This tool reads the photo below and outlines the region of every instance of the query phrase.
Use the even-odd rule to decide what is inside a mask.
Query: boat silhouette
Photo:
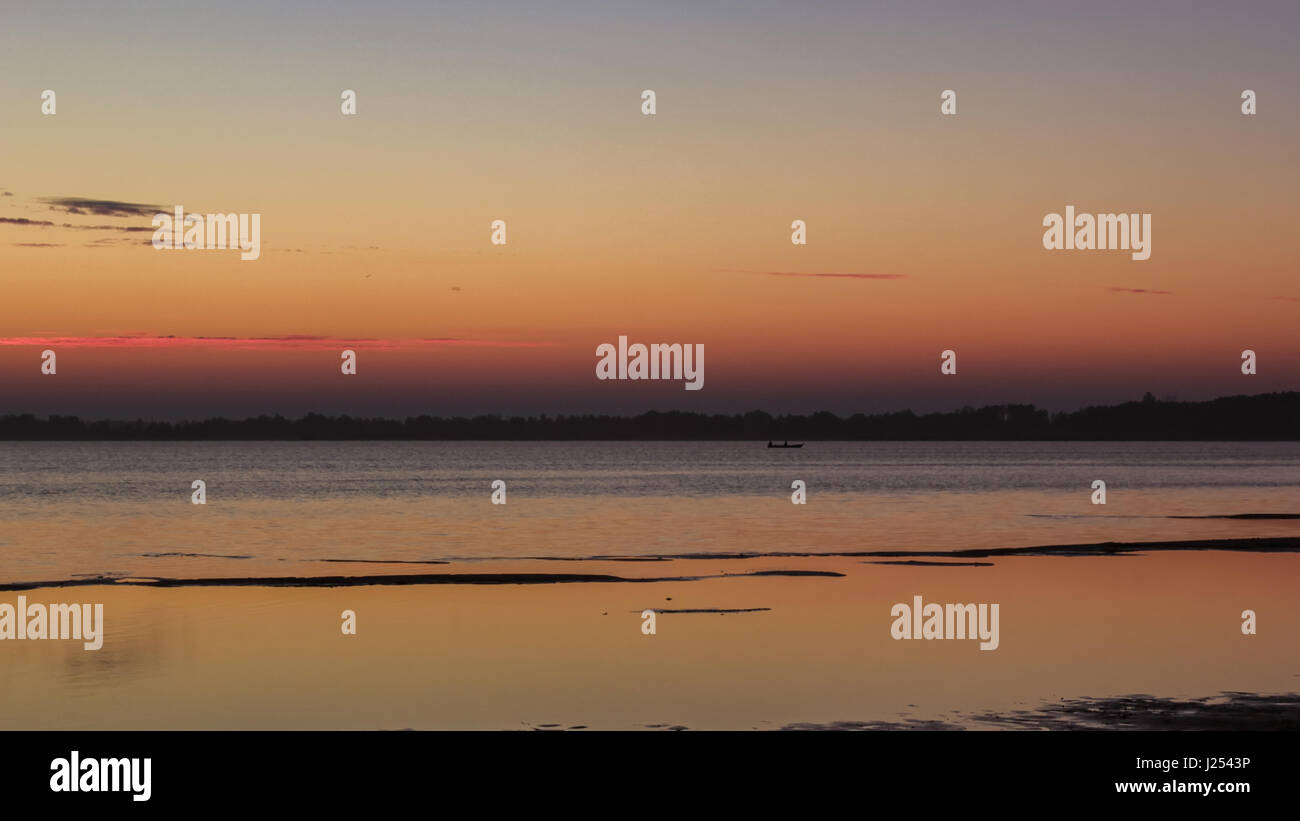
[[[768,442],[767,447],[770,448],[802,448],[804,443],[790,444],[787,440],[780,444],[775,444],[771,441]]]

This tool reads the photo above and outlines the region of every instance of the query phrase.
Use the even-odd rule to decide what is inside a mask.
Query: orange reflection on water
[[[997,558],[990,567],[897,566],[824,558],[647,562],[489,562],[418,569],[438,573],[600,573],[629,577],[717,576],[687,581],[475,585],[455,584],[321,588],[91,586],[24,591],[29,601],[105,603],[107,636],[102,650],[85,652],[77,642],[0,641],[0,726],[6,729],[189,728],[524,728],[548,724],[612,729],[674,724],[694,728],[773,728],[796,722],[935,719],[980,726],[971,716],[1034,708],[1066,698],[1140,694],[1203,698],[1223,691],[1290,692],[1296,689],[1295,639],[1300,621],[1293,594],[1300,579],[1300,559],[1293,554],[1184,552],[1142,556]],[[890,607],[916,595],[928,602],[997,602],[1000,606],[1000,647],[982,652],[973,641],[900,641],[890,638]],[[659,614],[655,636],[641,634],[642,609],[764,608],[760,613]],[[756,570],[814,570],[844,573],[840,577],[739,576]],[[1240,613],[1247,608],[1258,612],[1259,635],[1242,636]],[[340,614],[345,608],[357,612],[358,636],[342,636]],[[343,574],[369,573],[346,565]]]

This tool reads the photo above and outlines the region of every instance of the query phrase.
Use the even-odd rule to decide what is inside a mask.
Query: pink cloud
[[[334,350],[351,347],[373,350],[413,350],[442,347],[534,348],[552,346],[556,343],[500,340],[447,338],[383,339],[363,338],[345,338],[298,334],[268,337],[224,337],[160,335],[137,332],[130,332],[113,336],[58,336],[0,337],[0,346],[15,347],[145,349],[172,348],[206,348],[236,350]]]

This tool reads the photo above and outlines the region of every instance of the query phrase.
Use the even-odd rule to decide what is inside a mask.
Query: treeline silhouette
[[[74,416],[37,417],[31,414],[0,416],[0,440],[794,440],[1300,440],[1300,391],[1220,398],[1196,403],[1156,399],[1149,393],[1140,401],[1054,413],[1028,405],[999,405],[923,414],[910,411],[841,417],[828,412],[776,416],[760,411],[731,415],[652,411],[633,417],[598,415],[503,417],[495,415],[445,418],[426,416],[392,419],[310,414],[295,420],[276,415],[236,420],[220,418],[179,422],[82,420]]]

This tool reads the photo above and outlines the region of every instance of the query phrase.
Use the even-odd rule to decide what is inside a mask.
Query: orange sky
[[[1061,12],[1006,33],[987,23],[845,9],[843,18],[770,12],[727,24],[701,11],[695,26],[602,16],[577,30],[521,12],[492,31],[458,14],[421,34],[323,11],[305,31],[273,16],[247,39],[225,26],[123,35],[112,47],[71,26],[63,39],[29,41],[20,18],[7,40],[15,70],[0,80],[5,157],[0,166],[0,381],[0,412],[156,415],[323,410],[366,412],[570,412],[664,408],[858,411],[1025,400],[1060,408],[1135,398],[1146,390],[1188,398],[1297,388],[1300,378],[1296,325],[1296,71],[1284,38],[1263,25],[1246,38],[1227,16],[1134,20],[1121,32]],[[245,262],[233,251],[159,251],[147,245],[150,213],[71,213],[62,198],[262,215],[262,258]],[[625,334],[633,341],[705,344],[706,389],[596,381],[594,349]],[[1073,203],[1079,211],[1152,213],[1153,255],[1143,262],[1119,251],[1044,251],[1042,217]],[[361,354],[356,381],[341,381],[337,354],[349,339]],[[39,351],[58,338],[59,374],[41,378]],[[243,341],[296,336],[325,339],[314,354],[294,345]],[[1260,94],[1260,114],[1242,116],[1237,95],[1248,86]],[[939,377],[939,351],[958,351],[958,376]],[[340,89],[358,90],[358,116],[339,114]],[[182,338],[159,347],[111,342],[122,336]],[[942,89],[958,90],[958,116],[939,115]],[[1240,375],[1241,349],[1258,351],[1259,375]],[[489,244],[491,220],[507,220],[507,246]],[[641,89],[657,89],[658,114],[640,114]],[[57,115],[41,115],[39,91],[57,90]],[[808,222],[808,245],[790,244],[791,220]],[[162,78],[148,69],[159,58],[175,69]],[[236,337],[227,347],[183,338]],[[229,67],[215,83],[208,64]]]

